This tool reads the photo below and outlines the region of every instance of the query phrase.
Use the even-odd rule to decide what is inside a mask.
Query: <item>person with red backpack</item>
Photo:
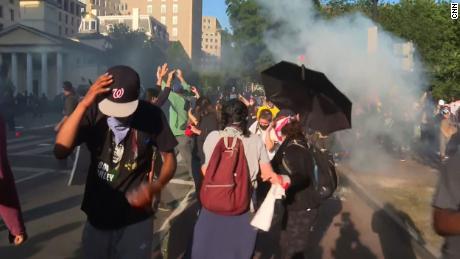
[[[260,168],[262,177],[265,181],[269,181],[273,184],[280,184],[280,179],[271,167],[267,152],[263,143],[259,136],[250,134],[247,126],[248,108],[238,99],[233,99],[224,104],[221,115],[222,121],[222,131],[212,131],[205,140],[203,148],[205,156],[205,162],[201,168],[204,175],[200,193],[202,208],[194,229],[192,252],[192,259],[242,259],[251,258],[254,250],[257,234],[257,230],[250,225],[250,219],[255,207],[253,202],[255,196],[254,189],[257,185],[257,176]]]

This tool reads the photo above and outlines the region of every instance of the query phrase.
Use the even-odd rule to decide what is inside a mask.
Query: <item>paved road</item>
[[[327,259],[331,258],[342,259],[420,259],[430,258],[413,245],[409,236],[385,214],[384,210],[377,210],[369,206],[365,200],[347,187],[340,191],[340,198],[329,200],[321,207],[317,223],[313,231],[309,247],[304,248],[309,259]],[[193,230],[193,224],[196,219],[196,205],[193,204],[173,221],[167,246],[169,258],[180,258],[184,255]],[[259,243],[259,251],[278,253],[276,248]],[[271,258],[272,253],[264,254],[260,258]]]
[[[0,258],[82,258],[80,238],[85,217],[80,208],[83,190],[82,186],[66,186],[69,175],[69,168],[64,168],[51,154],[54,133],[48,129],[25,134],[20,138],[8,140],[8,149],[30,238],[26,244],[19,248],[12,248],[7,242],[7,231],[0,222]],[[381,211],[370,207],[363,198],[356,194],[349,188],[344,188],[340,195],[341,199],[330,200],[322,208],[310,247],[306,248],[312,258],[365,259],[381,258],[390,259],[407,259],[424,258],[412,245],[408,236]],[[161,243],[170,258],[180,258],[184,253],[190,239],[196,214],[196,204],[190,202],[191,187],[187,175],[181,165],[175,179],[162,196],[164,200],[176,206],[177,210],[157,213],[155,243]],[[168,236],[169,225],[171,230]],[[159,251],[153,253],[158,255]]]
[[[28,242],[23,247],[13,248],[7,242],[7,230],[0,220],[0,258],[10,259],[35,258],[82,258],[80,238],[85,219],[85,215],[80,210],[83,190],[83,186],[67,186],[70,170],[70,166],[63,165],[53,157],[52,153],[54,134],[50,128],[31,132],[26,132],[19,138],[8,138],[8,153],[13,169],[29,236]],[[184,170],[183,166],[179,166],[176,178],[164,192],[163,199],[170,204],[177,207],[191,188],[187,174]],[[172,211],[160,211],[155,222],[156,229],[166,230]],[[155,243],[160,243],[161,232],[157,232]],[[177,210],[175,214],[181,211]]]

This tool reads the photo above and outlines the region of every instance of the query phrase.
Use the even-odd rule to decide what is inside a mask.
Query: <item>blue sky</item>
[[[226,9],[225,0],[203,0],[203,15],[206,16],[212,16],[217,17],[223,28],[230,28],[229,21],[229,20],[226,14]]]

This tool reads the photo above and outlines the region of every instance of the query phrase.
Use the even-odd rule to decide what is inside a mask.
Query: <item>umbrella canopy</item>
[[[283,61],[262,72],[262,80],[267,98],[280,108],[285,108],[290,109],[300,114],[306,127],[322,132],[324,134],[329,134],[335,131],[351,128],[351,117],[352,103],[346,96],[337,89],[323,73],[306,68],[286,61]]]

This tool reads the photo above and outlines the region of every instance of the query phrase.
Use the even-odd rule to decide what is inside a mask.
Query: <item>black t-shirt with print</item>
[[[100,112],[96,104],[88,109],[80,124],[76,144],[86,143],[91,154],[91,162],[87,179],[82,209],[88,215],[88,221],[95,227],[101,229],[117,229],[143,220],[152,215],[152,211],[136,209],[130,206],[125,197],[125,193],[140,185],[141,181],[146,181],[147,174],[150,170],[153,151],[155,147],[161,152],[168,152],[173,150],[177,144],[177,142],[161,109],[144,101],[140,101],[138,108],[132,117],[130,124],[131,128],[124,140],[119,145],[115,145],[113,134],[107,125],[107,117]]]

